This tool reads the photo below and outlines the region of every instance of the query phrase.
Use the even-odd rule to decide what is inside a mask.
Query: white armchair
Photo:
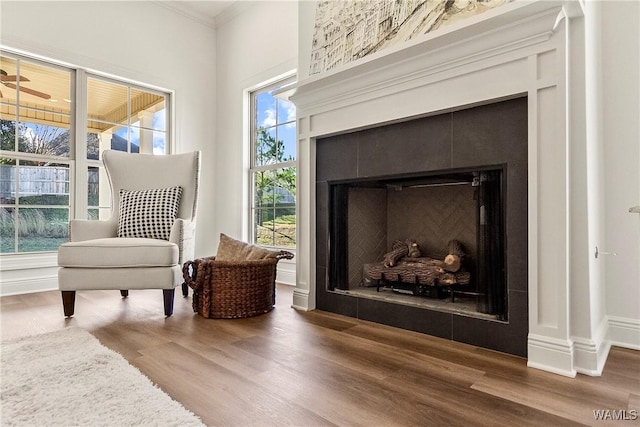
[[[58,253],[58,282],[62,297],[65,317],[74,315],[75,296],[76,290],[120,290],[122,296],[127,298],[129,289],[162,289],[164,298],[164,312],[166,316],[172,316],[175,288],[182,283],[183,296],[187,296],[187,286],[183,283],[182,266],[185,261],[194,258],[194,246],[200,165],[200,152],[161,156],[129,153],[107,150],[101,154],[111,184],[112,210],[110,219],[102,221],[74,220],[70,222],[70,241],[60,246]],[[173,190],[174,201],[180,205],[173,205],[172,220],[175,212],[175,221],[165,229],[160,226],[152,213],[159,205],[164,205],[169,189]],[[126,228],[125,219],[131,224],[143,224],[142,230]],[[154,207],[148,204],[153,199]]]

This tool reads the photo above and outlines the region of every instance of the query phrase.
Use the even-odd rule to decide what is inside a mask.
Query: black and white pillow
[[[182,188],[178,186],[167,188],[144,190],[120,190],[120,203],[119,214],[118,237],[148,238],[169,240],[171,228],[176,218],[181,198]]]

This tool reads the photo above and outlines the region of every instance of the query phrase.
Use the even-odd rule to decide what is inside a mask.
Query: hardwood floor
[[[131,291],[128,299],[121,299],[119,292],[86,291],[77,293],[75,317],[64,319],[59,291],[0,298],[1,340],[55,330],[74,325],[88,330],[106,346],[120,353],[169,394],[212,426],[313,426],[317,425],[364,426],[499,426],[640,425],[640,419],[621,421],[595,420],[594,410],[625,410],[626,418],[633,418],[636,410],[640,417],[640,352],[612,347],[603,375],[599,377],[577,376],[574,380],[527,367],[525,359],[415,333],[318,311],[299,312],[290,308],[292,288],[278,287],[277,308],[268,314],[248,319],[212,320],[195,315],[191,308],[191,299],[176,295],[174,317],[164,318],[161,291]]]

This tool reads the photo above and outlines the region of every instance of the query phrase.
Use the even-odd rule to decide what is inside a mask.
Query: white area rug
[[[0,425],[7,426],[203,426],[202,422],[179,403],[173,400],[119,354],[105,347],[88,332],[74,326],[59,331],[0,343],[0,391]]]

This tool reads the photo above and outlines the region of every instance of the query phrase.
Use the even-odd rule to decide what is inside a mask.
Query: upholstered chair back
[[[191,221],[195,220],[199,187],[200,152],[198,151],[183,154],[165,155],[132,154],[113,150],[107,150],[102,153],[103,161],[111,184],[112,196],[112,209],[111,222],[118,222],[120,200],[119,195],[121,189],[128,190],[145,190],[181,186],[182,190],[181,200],[177,217]]]

